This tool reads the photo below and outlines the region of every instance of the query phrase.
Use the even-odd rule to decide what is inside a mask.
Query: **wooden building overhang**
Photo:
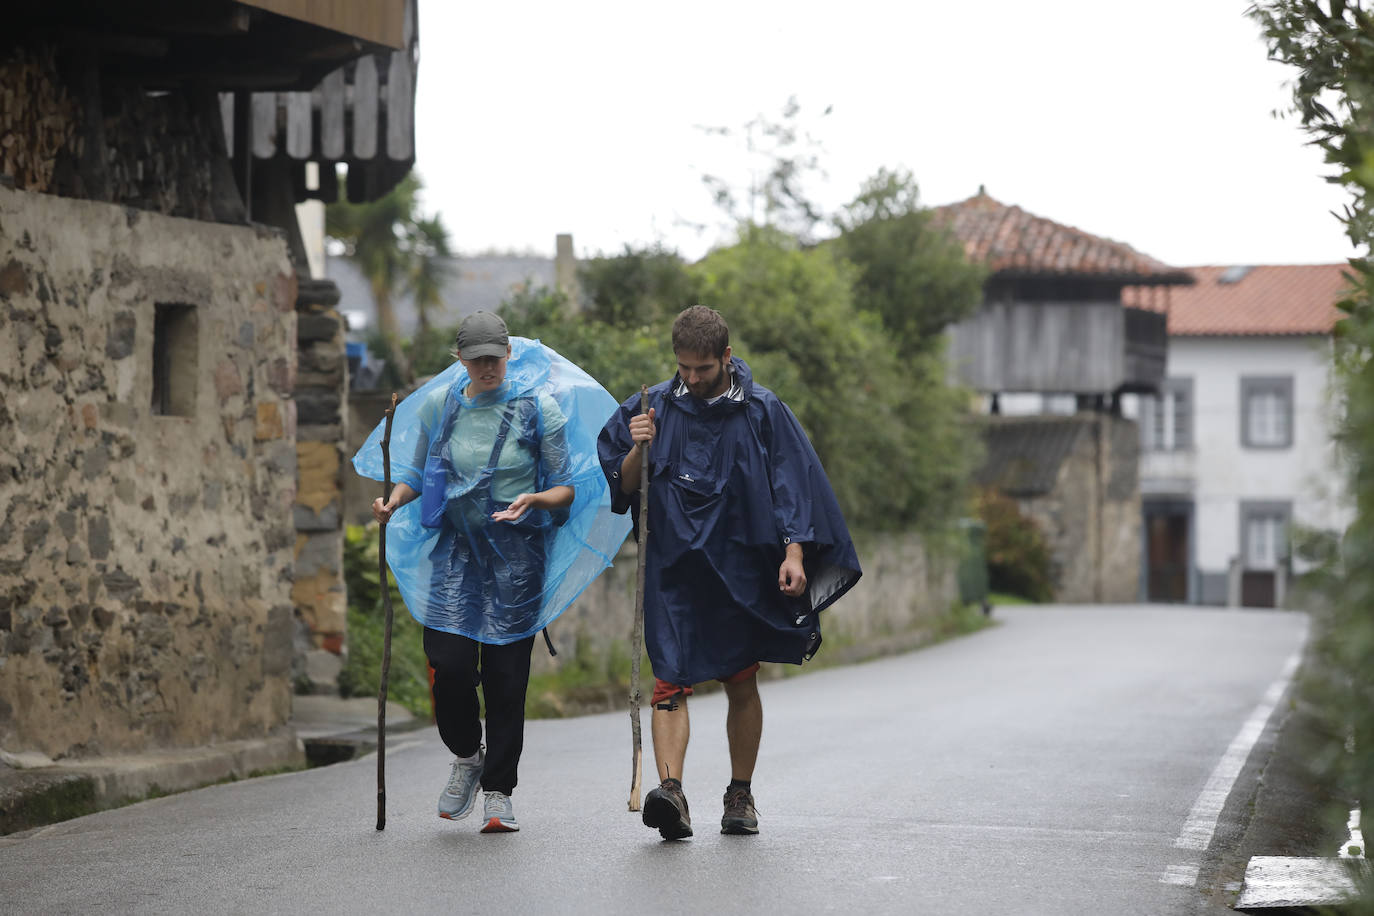
[[[294,166],[296,197],[332,200],[337,196],[336,165],[348,165],[348,197],[355,201],[372,200],[390,190],[413,166],[415,86],[418,68],[417,0],[205,0],[176,4],[145,0],[46,0],[7,11],[5,37],[16,43],[52,46],[94,102],[105,82],[133,83],[149,94],[184,91],[218,94],[225,139],[241,188],[249,188],[247,160],[287,160]],[[306,161],[319,165],[320,183],[308,186],[303,176]]]
[[[965,256],[989,269],[981,310],[951,328],[950,356],[957,380],[981,392],[1030,392],[1098,395],[1156,391],[1163,378],[1168,347],[1165,321],[1146,310],[1122,308],[1122,288],[1141,287],[1166,294],[1170,287],[1194,283],[1192,276],[1121,243],[1043,218],[990,198],[982,188],[973,198],[935,209],[935,219],[964,247]]]
[[[250,3],[210,0],[172,4],[154,0],[47,0],[20,5],[6,13],[5,35],[19,41],[39,40],[98,58],[100,67],[136,80],[150,91],[174,89],[192,83],[220,90],[309,90],[331,71],[367,53],[404,50],[408,17],[413,21],[413,0],[356,0],[332,2],[321,0],[268,0]]]
[[[219,94],[226,141],[235,159],[246,153],[259,160],[286,158],[299,168],[309,161],[319,165],[319,184],[308,187],[301,175],[296,182],[297,197],[334,201],[338,196],[336,164],[348,165],[348,199],[356,202],[374,199],[392,188],[409,171],[414,161],[414,111],[418,58],[417,0],[403,0],[403,42],[400,50],[369,53],[329,72],[307,90]]]

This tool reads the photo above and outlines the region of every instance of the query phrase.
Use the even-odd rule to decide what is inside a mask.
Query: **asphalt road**
[[[1161,916],[1204,912],[1204,891],[1193,885],[1209,839],[1234,831],[1230,782],[1276,702],[1307,631],[1307,617],[1296,613],[1153,607],[998,608],[996,628],[907,655],[764,683],[765,737],[754,784],[762,832],[753,838],[719,835],[720,800],[728,775],[720,693],[691,700],[693,735],[685,782],[697,832],[691,840],[667,844],[627,810],[631,745],[626,713],[530,723],[516,804],[521,833],[481,836],[478,817],[447,823],[433,814],[450,760],[431,728],[392,741],[388,752],[388,829],[375,831],[375,758],[204,789],[101,813],[0,840],[0,912],[278,913],[728,913],[1135,914]]]

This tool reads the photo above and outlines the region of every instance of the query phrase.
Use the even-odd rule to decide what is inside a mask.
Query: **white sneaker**
[[[438,817],[453,820],[465,818],[472,810],[484,763],[484,748],[479,746],[476,763],[466,763],[458,757],[453,761],[450,778],[438,801]]]
[[[501,792],[489,791],[485,793],[484,808],[484,815],[486,822],[480,831],[483,833],[517,832],[519,827],[514,815],[512,802],[510,797]]]

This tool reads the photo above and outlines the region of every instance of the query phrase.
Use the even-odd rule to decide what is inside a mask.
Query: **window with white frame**
[[[1275,570],[1287,559],[1287,530],[1291,512],[1290,503],[1257,502],[1241,504],[1241,546],[1243,565],[1246,570]]]
[[[1242,377],[1241,382],[1240,402],[1241,410],[1241,445],[1252,448],[1285,448],[1293,445],[1293,381],[1291,377]]]
[[[1193,380],[1189,378],[1171,378],[1162,383],[1159,396],[1142,398],[1140,424],[1145,448],[1154,451],[1169,451],[1190,449],[1193,445]]]

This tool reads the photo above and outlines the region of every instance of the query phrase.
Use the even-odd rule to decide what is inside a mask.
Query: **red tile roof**
[[[979,194],[960,202],[934,208],[934,219],[947,225],[964,247],[966,256],[972,261],[984,263],[991,272],[1024,276],[1072,276],[1118,280],[1142,284],[1185,283],[1189,280],[1183,272],[1138,252],[1126,244],[1095,236],[996,201],[980,189]]]
[[[1345,277],[1347,264],[1310,265],[1205,266],[1186,269],[1198,281],[1192,286],[1159,290],[1143,287],[1128,287],[1123,290],[1123,304],[1168,314],[1168,334],[1176,336],[1224,336],[1329,334],[1342,314],[1335,307],[1349,285]]]

